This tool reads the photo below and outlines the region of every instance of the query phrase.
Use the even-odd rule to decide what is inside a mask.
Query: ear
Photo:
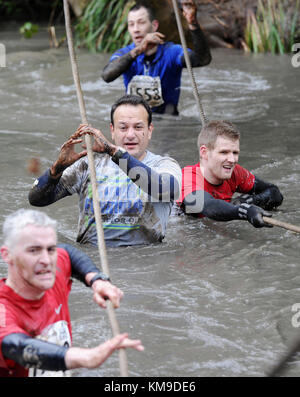
[[[112,123],[110,123],[110,128],[111,134],[113,141],[115,141],[114,134],[114,127]]]
[[[208,150],[208,149],[205,145],[201,145],[199,149],[199,153],[200,159],[202,159],[207,160]]]
[[[151,140],[152,136],[152,135],[154,128],[153,124],[151,123],[148,128],[148,139]]]
[[[3,259],[6,263],[11,264],[11,256],[9,248],[6,246],[2,246],[0,250],[1,254],[1,255]]]
[[[153,33],[154,31],[155,33],[158,29],[159,25],[159,21],[155,19],[156,20],[153,20],[151,24],[152,24]]]

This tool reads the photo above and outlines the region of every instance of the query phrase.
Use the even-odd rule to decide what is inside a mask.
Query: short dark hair
[[[240,140],[240,133],[237,128],[234,124],[228,121],[224,120],[214,120],[204,125],[198,137],[197,144],[199,149],[203,144],[210,150],[214,149],[215,144],[218,136],[223,136],[229,139],[234,140]]]
[[[148,126],[151,124],[152,120],[152,112],[150,107],[148,104],[142,97],[133,95],[125,95],[120,98],[112,105],[111,112],[111,124],[114,125],[114,121],[113,118],[115,111],[119,106],[123,105],[127,105],[138,106],[140,105],[144,107],[148,114]]]
[[[129,12],[133,11],[137,11],[142,8],[145,8],[148,14],[149,18],[151,22],[156,19],[155,13],[153,8],[149,7],[146,3],[142,1],[137,1],[129,10]]]

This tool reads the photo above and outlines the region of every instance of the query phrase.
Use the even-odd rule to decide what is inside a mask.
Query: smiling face
[[[133,42],[137,46],[139,45],[148,33],[152,33],[156,31],[158,27],[158,23],[156,19],[151,22],[147,9],[143,7],[139,9],[130,11],[128,15],[128,30]]]
[[[125,104],[117,107],[113,116],[114,125],[111,124],[111,129],[112,137],[116,145],[122,147],[131,155],[140,161],[145,157],[147,148],[152,135],[153,127],[152,123],[148,126],[148,114],[144,106],[140,105],[135,106],[133,105]]]
[[[238,161],[240,149],[240,144],[239,139],[233,140],[228,138],[224,136],[218,136],[215,143],[213,149],[208,149],[204,144],[200,148],[201,165],[203,169],[205,179],[212,184],[217,185],[223,183],[223,181],[231,178],[234,168]]]
[[[56,247],[57,239],[55,230],[51,227],[43,227],[32,225],[28,225],[20,231],[18,239],[12,250],[5,246],[1,248],[1,253],[3,258],[9,265],[8,277],[6,283],[17,293],[23,297],[30,300],[40,299],[46,290],[50,289],[54,285],[56,272],[57,251]]]

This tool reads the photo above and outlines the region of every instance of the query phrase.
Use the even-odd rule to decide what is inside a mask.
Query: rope
[[[188,53],[184,32],[182,25],[178,7],[177,0],[172,0],[178,28],[181,41],[184,52],[184,56],[188,72],[192,83],[193,91],[196,102],[199,112],[201,120],[203,126],[208,123],[208,120],[205,115],[198,90],[190,60]]]
[[[97,232],[98,246],[102,269],[108,276],[110,275],[106,252],[106,248],[102,223],[100,204],[99,196],[97,187],[97,183],[95,167],[93,154],[91,137],[86,134],[85,139],[87,149],[88,161],[91,179],[94,205],[94,210]],[[65,21],[68,45],[74,81],[76,88],[82,122],[83,124],[87,124],[86,109],[81,87],[73,40],[70,18],[70,12],[68,2],[68,0],[63,0],[64,5]],[[114,337],[120,333],[120,330],[112,303],[108,299],[107,304],[107,309],[110,322]],[[119,349],[119,356],[120,372],[122,377],[128,377],[128,370],[127,359],[125,349]]]
[[[271,225],[281,227],[291,231],[293,231],[297,233],[300,233],[300,227],[293,225],[292,224],[281,221],[271,218],[267,217],[263,217],[263,221],[266,223],[271,224]]]
[[[288,362],[292,360],[292,359],[296,354],[296,353],[300,351],[300,339],[298,338],[294,343],[290,349],[286,354],[276,365],[267,375],[267,376],[272,377],[276,377],[278,376],[285,371],[287,366]]]

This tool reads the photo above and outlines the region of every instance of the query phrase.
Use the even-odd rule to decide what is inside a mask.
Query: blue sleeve
[[[99,268],[95,265],[91,258],[84,253],[73,246],[68,244],[58,244],[58,247],[65,249],[68,253],[70,259],[72,271],[72,276],[82,282],[87,286],[85,279],[86,274],[93,272],[99,274],[105,281],[109,280],[108,276],[101,272]]]
[[[28,198],[31,205],[41,207],[49,205],[62,198],[71,194],[59,183],[59,179],[52,179],[50,173],[50,169],[48,169],[43,175],[36,180],[29,193]]]
[[[131,180],[135,183],[145,192],[151,197],[159,201],[166,201],[175,200],[179,197],[180,193],[180,187],[178,182],[174,176],[170,174],[164,173],[160,174],[149,167],[143,163],[136,159],[127,152],[125,152],[121,158],[117,161],[115,161],[124,172],[128,175]]]
[[[133,48],[135,47],[132,45],[128,45],[130,46],[127,46],[123,48],[121,48],[114,52],[111,56],[109,62],[111,62],[116,59],[126,54]]]

